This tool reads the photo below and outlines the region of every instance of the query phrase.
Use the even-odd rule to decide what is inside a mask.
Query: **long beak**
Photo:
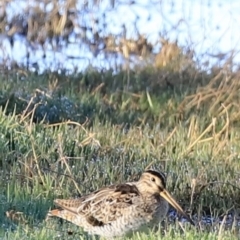
[[[182,215],[193,225],[195,226],[195,224],[189,216],[185,213],[181,207],[173,198],[168,192],[168,191],[164,189],[164,190],[160,192],[160,196],[162,197],[169,203]]]

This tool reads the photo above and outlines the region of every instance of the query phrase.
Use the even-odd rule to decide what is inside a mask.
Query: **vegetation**
[[[0,196],[0,238],[5,239],[89,239],[81,229],[74,225],[58,219],[46,219],[47,211],[53,207],[53,198],[75,197],[92,191],[107,184],[136,179],[146,167],[153,167],[166,172],[168,177],[167,188],[199,225],[197,229],[176,216],[175,212],[171,209],[168,217],[157,233],[150,233],[152,239],[239,239],[239,174],[240,170],[239,159],[239,96],[240,87],[238,74],[227,69],[207,73],[192,69],[183,74],[176,72],[168,73],[167,79],[161,78],[166,70],[148,68],[140,70],[123,71],[115,74],[111,71],[101,72],[92,69],[82,73],[67,76],[54,73],[45,73],[39,76],[27,71],[21,78],[15,71],[0,75],[0,106],[0,163],[1,167]],[[139,234],[133,239],[149,239],[149,235]]]

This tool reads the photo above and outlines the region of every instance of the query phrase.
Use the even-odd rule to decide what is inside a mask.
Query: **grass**
[[[53,207],[53,198],[74,197],[87,193],[108,184],[136,179],[147,166],[154,167],[167,173],[168,177],[167,188],[200,225],[197,229],[169,215],[158,233],[138,234],[132,239],[239,239],[239,175],[240,171],[239,158],[239,89],[237,78],[234,74],[231,81],[225,81],[225,77],[219,73],[214,76],[204,73],[198,73],[201,78],[201,85],[193,84],[189,75],[189,84],[184,85],[176,80],[176,72],[170,81],[174,83],[171,88],[156,81],[154,77],[157,73],[148,69],[143,72],[130,72],[131,85],[125,90],[124,71],[119,74],[92,72],[71,76],[46,73],[40,76],[29,73],[24,80],[20,80],[12,73],[1,77],[0,110],[0,215],[0,239],[69,239],[85,239],[89,238],[81,229],[69,223],[55,219],[45,220],[48,210]]]

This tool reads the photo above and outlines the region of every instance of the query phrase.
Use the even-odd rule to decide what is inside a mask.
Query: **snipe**
[[[62,199],[57,199],[53,202],[62,209],[54,209],[49,212],[49,216],[56,216],[67,220],[81,227],[88,233],[102,236],[107,238],[120,237],[131,233],[135,231],[140,231],[160,223],[166,215],[168,210],[168,202],[193,225],[195,224],[175,200],[171,196],[166,189],[166,180],[164,174],[154,170],[147,170],[142,175],[139,181],[113,185],[101,189],[77,199],[70,199],[66,200]]]

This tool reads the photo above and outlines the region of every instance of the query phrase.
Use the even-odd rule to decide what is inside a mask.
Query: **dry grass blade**
[[[7,218],[8,218],[12,221],[16,222],[17,223],[23,224],[27,224],[28,222],[26,218],[26,217],[23,212],[21,212],[13,210],[10,210],[5,212]]]

